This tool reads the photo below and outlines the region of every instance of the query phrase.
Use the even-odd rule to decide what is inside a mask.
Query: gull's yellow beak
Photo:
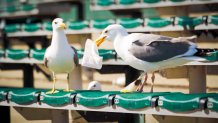
[[[61,23],[60,26],[61,28],[66,29],[66,27],[65,23]]]
[[[101,43],[105,40],[106,36],[102,36],[104,37],[101,37],[95,41],[95,42],[97,46],[98,47],[99,47]]]

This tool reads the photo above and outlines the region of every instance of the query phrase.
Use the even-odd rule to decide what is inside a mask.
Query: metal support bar
[[[56,109],[52,110],[52,123],[69,123],[69,116],[68,111],[64,110],[61,110]]]
[[[206,66],[189,66],[188,70],[189,82],[189,93],[205,93],[206,91]]]
[[[24,64],[23,73],[23,87],[34,87],[34,79],[33,66],[29,64]]]
[[[1,122],[4,123],[10,123],[10,107],[6,106],[0,106]]]

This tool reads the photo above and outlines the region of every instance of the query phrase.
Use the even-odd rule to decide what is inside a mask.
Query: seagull
[[[139,70],[143,72],[138,79],[144,80],[139,84],[137,81],[129,84],[135,86],[128,86],[120,91],[125,92],[131,91],[138,85],[137,91],[142,92],[147,80],[147,73],[152,71],[152,77],[151,92],[153,92],[153,86],[155,77],[154,74],[155,71],[173,67],[180,66],[192,61],[204,61],[205,59],[194,55],[199,52],[195,43],[193,42],[196,40],[196,36],[188,37],[182,37],[176,38],[158,35],[152,34],[136,33],[128,34],[127,30],[122,26],[118,24],[112,24],[105,28],[95,42],[98,47],[99,47],[101,43],[105,41],[105,40],[112,41],[116,52],[123,60],[127,64],[134,68]]]
[[[101,85],[98,81],[91,81],[88,86],[88,90],[102,90]]]
[[[69,44],[64,30],[66,29],[66,25],[63,23],[63,19],[59,18],[57,18],[53,20],[52,25],[53,30],[52,37],[51,45],[47,48],[44,57],[44,65],[52,72],[53,82],[53,86],[52,90],[48,91],[47,94],[51,94],[59,92],[55,89],[56,78],[56,74],[61,73],[67,73],[68,75],[67,80],[68,78],[68,83],[66,91],[70,91],[69,86],[69,74],[78,64],[78,58],[76,49]]]

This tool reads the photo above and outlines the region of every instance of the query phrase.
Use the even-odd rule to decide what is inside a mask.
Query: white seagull
[[[52,94],[58,92],[55,88],[56,76],[57,73],[67,73],[68,75],[68,83],[66,91],[70,91],[69,86],[69,74],[78,64],[78,59],[76,50],[72,47],[71,46],[68,42],[64,29],[66,29],[66,25],[63,23],[63,19],[59,18],[57,18],[53,20],[52,25],[53,31],[51,44],[46,50],[44,58],[44,63],[47,68],[52,72],[53,78],[53,87],[51,91],[47,92],[47,94]]]
[[[146,74],[141,74],[140,79],[144,76],[143,84],[141,84],[136,90],[142,92],[147,79],[147,72],[153,72],[152,79],[152,85],[151,92],[153,91],[154,75],[154,71],[183,65],[189,62],[194,61],[201,61],[206,59],[194,56],[198,51],[196,44],[195,45],[194,40],[196,40],[196,36],[190,37],[185,37],[175,38],[158,35],[152,34],[135,33],[129,34],[128,33],[125,28],[120,25],[114,24],[105,28],[100,36],[96,41],[96,45],[98,46],[105,40],[112,41],[115,49],[118,55],[129,65],[136,69],[143,71]],[[129,87],[128,86],[120,91],[125,92],[133,91],[130,88],[135,88],[136,85],[138,85],[138,81],[136,84],[130,83]]]

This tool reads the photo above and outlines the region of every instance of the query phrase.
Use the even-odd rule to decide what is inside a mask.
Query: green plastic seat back
[[[177,112],[191,111],[199,108],[199,103],[201,102],[199,102],[201,98],[205,98],[209,96],[213,96],[216,94],[212,93],[209,93],[211,94],[176,94],[161,96],[159,97],[158,106],[159,106],[172,111]]]
[[[30,11],[34,9],[36,7],[32,4],[26,4],[22,5],[22,10],[25,11]]]
[[[115,50],[99,49],[98,52],[99,50],[99,55],[103,57],[103,61],[104,60],[115,58]]]
[[[136,3],[136,0],[119,0],[120,4],[124,5],[128,5]]]
[[[40,97],[41,102],[48,104],[46,105],[57,106],[61,106],[65,105],[70,104],[72,103],[71,96],[77,93],[75,92],[67,92],[59,90],[59,91],[58,93],[50,94],[42,93]]]
[[[93,23],[93,27],[99,29],[103,29],[110,25],[111,24],[116,23],[112,20],[94,20]]]
[[[133,28],[137,27],[141,25],[143,21],[141,19],[137,18],[121,18],[120,20],[119,18],[119,23],[126,28]]]
[[[169,19],[159,18],[150,18],[148,19],[147,20],[147,26],[149,26],[155,28],[159,28],[167,26],[171,24],[171,21]]]
[[[180,17],[176,18],[178,19],[178,25],[183,26],[187,26],[194,27],[198,25],[203,23],[203,19],[199,17],[194,18],[185,16],[184,17]]]
[[[15,49],[7,49],[6,51],[6,55],[9,59],[10,58],[14,60],[17,60],[22,59],[28,57],[28,51],[27,50]]]
[[[24,30],[25,31],[30,32],[34,32],[40,29],[40,26],[39,25],[35,23],[30,23],[32,24],[24,24],[24,28],[23,26]]]
[[[80,30],[88,27],[88,25],[86,21],[72,21],[71,23],[70,21],[68,25],[69,29],[76,30]]]
[[[17,32],[20,28],[21,27],[17,24],[9,24],[11,25],[6,25],[4,29],[4,30],[6,33],[10,33]]]
[[[43,23],[44,29],[48,31],[52,31],[52,22],[50,20],[49,22],[45,22]]]
[[[211,17],[210,15],[211,23],[217,25],[218,25],[218,15],[212,15]]]
[[[0,102],[6,100],[6,93],[10,91],[10,88],[6,88],[0,87]]]
[[[89,91],[87,92],[82,92],[77,94],[76,99],[76,103],[84,106],[91,107],[99,107],[104,106],[109,104],[109,96],[119,93],[121,92],[111,91],[113,92],[107,91],[109,92],[105,91],[104,92],[100,91]]]
[[[209,97],[208,99],[207,106],[208,109],[218,112],[218,93],[217,95],[213,97]]]
[[[17,10],[16,6],[12,5],[11,6],[7,6],[5,9],[6,12],[11,13],[15,12]]]
[[[9,91],[9,97],[10,101],[11,101],[18,104],[29,104],[37,102],[39,97],[39,93],[42,91],[45,91],[41,89],[27,88],[19,88],[21,89],[16,89]]]
[[[97,5],[102,6],[109,6],[114,2],[111,0],[97,0]]]
[[[143,0],[145,4],[146,3],[150,3],[148,4],[157,3],[161,1],[159,0]]]
[[[143,93],[135,92],[133,93],[127,93],[117,94],[115,98],[115,104],[118,106],[122,107],[126,109],[137,109],[149,107],[151,106],[151,99],[154,97],[162,95],[169,94],[168,92],[161,92],[147,93]]]
[[[213,51],[215,52],[210,52],[210,54],[208,54],[210,55],[203,57],[209,61],[217,61],[218,59],[218,51]]]
[[[31,57],[37,60],[43,60],[44,58],[45,50],[47,49],[31,49],[30,51]]]

